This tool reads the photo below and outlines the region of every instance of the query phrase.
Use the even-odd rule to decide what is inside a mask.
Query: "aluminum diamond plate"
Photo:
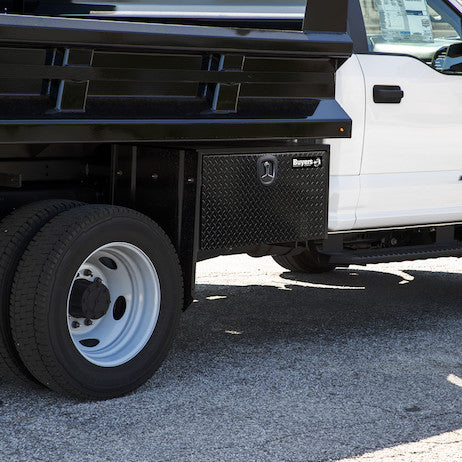
[[[200,246],[202,250],[223,249],[231,249],[264,243],[270,244],[326,238],[327,229],[329,166],[328,149],[323,146],[322,150],[284,153],[241,154],[231,155],[205,155],[203,159],[203,178],[201,202],[201,233]],[[261,159],[266,156],[274,156],[277,165],[275,181],[266,186],[261,180]],[[313,167],[309,160],[314,155],[322,158],[322,166]],[[300,167],[294,169],[294,164]],[[300,160],[294,163],[294,159]]]

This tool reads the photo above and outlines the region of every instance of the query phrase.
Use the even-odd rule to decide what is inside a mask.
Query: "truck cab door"
[[[357,56],[364,75],[366,91],[365,131],[360,180],[361,190],[356,215],[355,229],[462,221],[462,71],[444,71],[443,63],[448,45],[462,42],[461,12],[444,0],[360,0],[369,44],[369,53]]]
[[[328,142],[331,146],[330,187],[329,206],[329,231],[340,231],[352,229],[356,221],[356,208],[358,203],[360,190],[360,173],[364,136],[365,114],[365,86],[364,77],[357,54],[362,51],[367,50],[367,46],[359,0],[350,0],[348,6],[348,32],[353,42],[353,49],[354,53],[336,72],[336,99],[344,110],[348,113],[353,122],[351,139],[329,139]]]
[[[336,99],[353,121],[352,134],[351,139],[328,139],[331,149],[330,184],[329,205],[329,231],[347,230],[353,228],[356,221],[356,211],[360,190],[360,178],[361,158],[363,147],[365,112],[365,88],[364,79],[358,57],[355,53],[351,58],[346,61],[336,73]]]

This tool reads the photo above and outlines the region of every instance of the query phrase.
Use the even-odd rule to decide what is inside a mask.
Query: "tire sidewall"
[[[177,261],[170,244],[164,235],[153,232],[152,225],[131,217],[123,217],[117,216],[94,224],[71,241],[55,267],[56,276],[49,292],[50,296],[48,307],[49,344],[56,360],[57,367],[64,369],[66,377],[72,381],[74,386],[82,388],[82,384],[94,394],[112,394],[123,393],[141,384],[159,367],[166,355],[173,339],[180,313],[181,296],[178,285],[179,272]],[[125,364],[114,367],[100,367],[86,360],[78,351],[74,344],[68,329],[67,312],[67,301],[72,282],[81,264],[98,248],[113,242],[126,242],[136,246],[144,252],[152,262],[158,275],[161,289],[159,316],[152,335],[140,352]]]

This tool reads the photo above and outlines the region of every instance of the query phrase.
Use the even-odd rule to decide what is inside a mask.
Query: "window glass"
[[[185,16],[200,17],[206,15],[213,15],[222,14],[238,17],[242,15],[252,17],[262,14],[272,14],[278,17],[287,17],[287,15],[299,18],[304,12],[307,0],[185,0],[65,0],[50,0],[37,3],[58,11],[62,4],[71,4],[77,7],[81,5],[82,10],[90,6],[91,11],[96,13],[102,11],[106,14],[149,16],[164,15],[170,17]]]
[[[438,50],[451,44],[461,42],[462,30],[461,17],[449,6],[442,0],[360,0],[361,6],[363,12],[370,51],[377,52],[399,53],[412,55],[427,62],[431,62]]]

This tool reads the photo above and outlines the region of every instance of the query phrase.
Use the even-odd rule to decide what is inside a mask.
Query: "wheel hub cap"
[[[98,279],[92,282],[85,279],[79,279],[74,282],[70,300],[70,314],[74,317],[79,318],[83,317],[84,318],[95,320],[102,318],[107,312],[111,302],[110,293],[107,287]]]

